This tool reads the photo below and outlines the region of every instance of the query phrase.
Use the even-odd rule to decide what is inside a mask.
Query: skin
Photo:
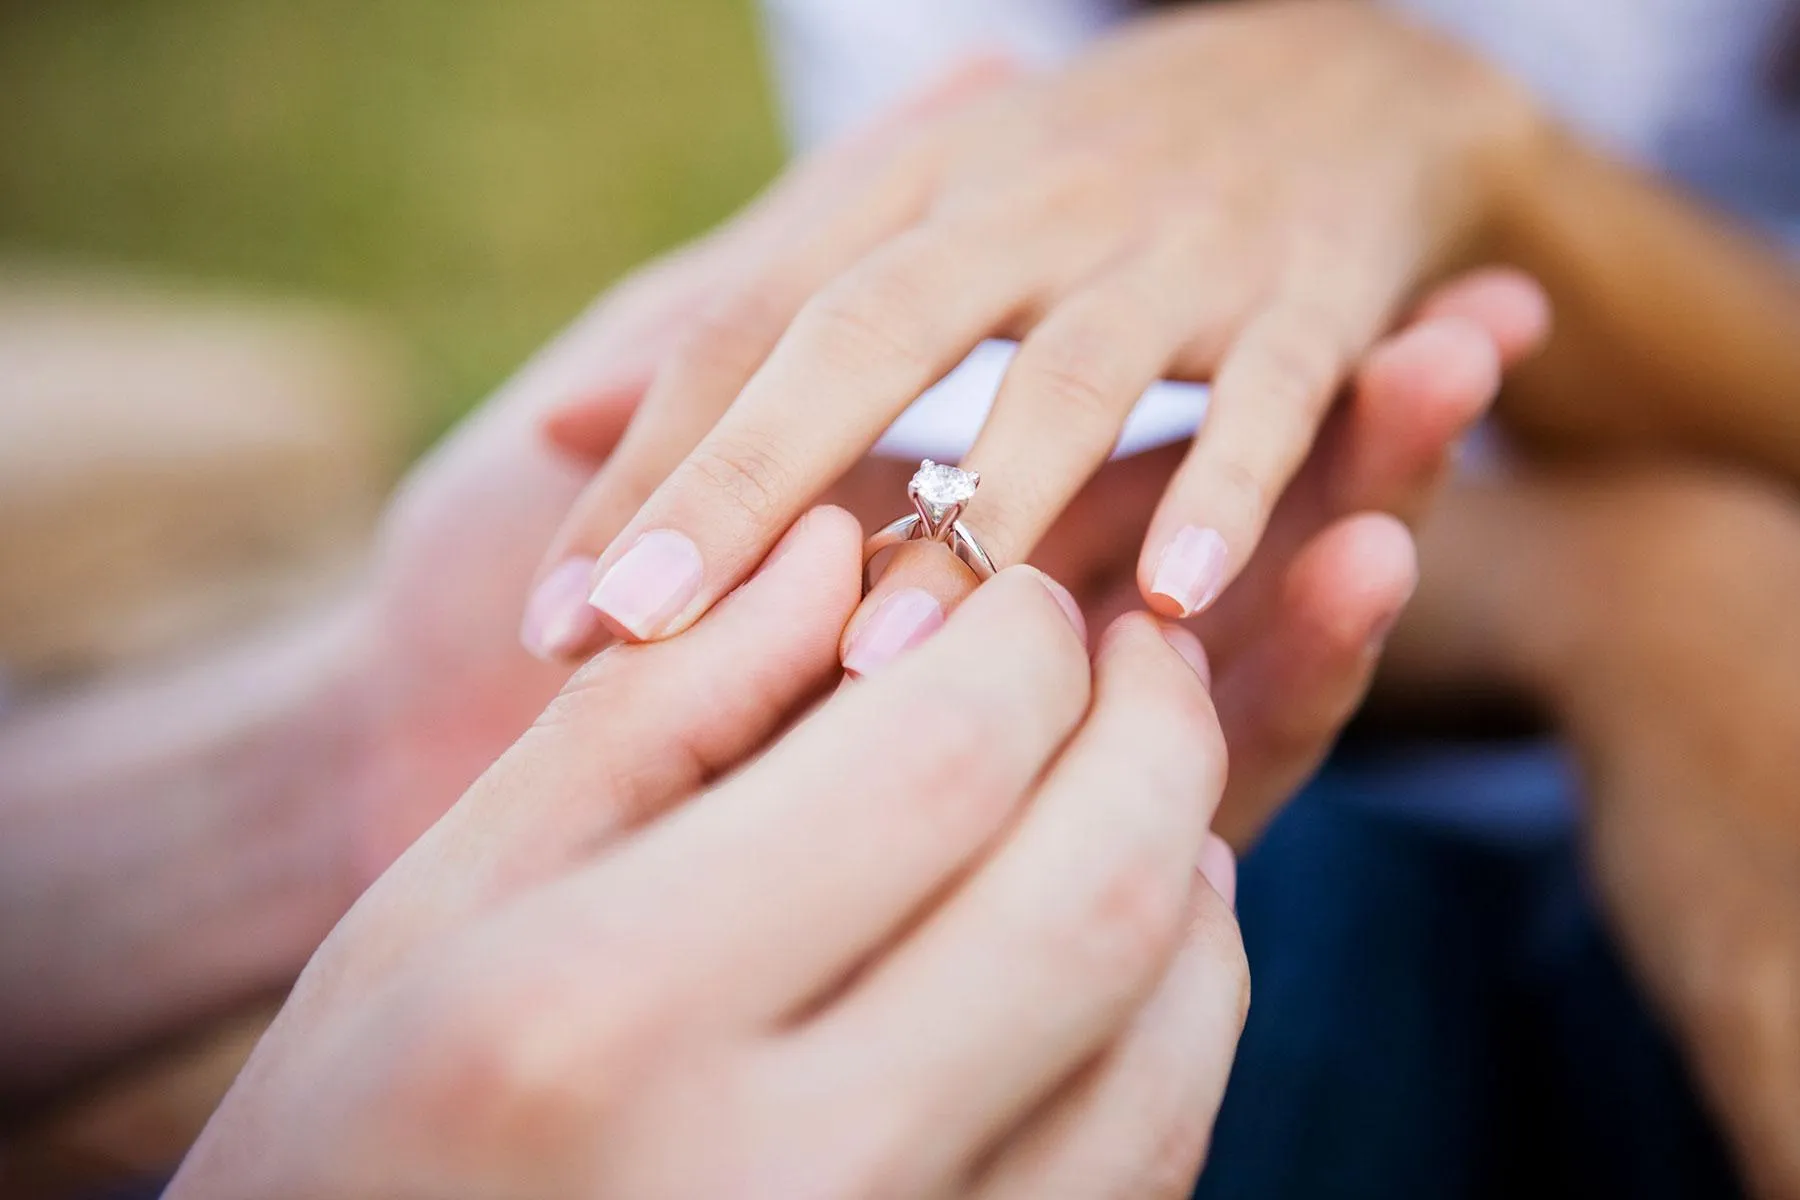
[[[569,676],[570,667],[540,663],[517,648],[518,604],[545,541],[614,442],[659,366],[690,334],[697,316],[759,245],[718,235],[647,267],[608,293],[412,471],[385,513],[368,583],[340,606],[168,670],[15,713],[0,730],[0,1075],[11,1103],[286,985],[357,896],[530,724]],[[1421,503],[1454,437],[1491,399],[1501,355],[1515,356],[1541,332],[1542,300],[1518,280],[1477,278],[1419,319],[1457,318],[1376,352],[1365,365],[1340,453],[1309,470],[1322,485],[1296,501],[1281,563],[1269,566],[1265,621],[1221,646],[1215,667],[1219,708],[1236,755],[1221,829],[1240,842],[1325,751],[1369,677],[1375,640],[1413,585],[1413,551],[1404,530],[1373,509]],[[1040,561],[1075,586],[1098,628],[1131,604],[1128,559],[1115,563],[1109,529],[1075,509]],[[871,522],[887,518],[901,482],[874,464],[853,473],[836,495]],[[1149,513],[1161,488],[1156,472],[1119,471],[1094,483],[1101,504]],[[1327,506],[1318,499],[1341,476],[1347,493]]]
[[[1248,564],[1278,501],[1311,452],[1340,387],[1418,287],[1473,252],[1486,226],[1485,201],[1535,129],[1529,104],[1478,62],[1366,5],[1273,0],[1143,19],[1053,75],[998,80],[946,112],[935,108],[841,154],[858,159],[841,186],[711,303],[693,336],[659,371],[625,440],[555,538],[542,570],[593,557],[601,581],[648,532],[686,540],[697,572],[650,612],[609,614],[613,634],[650,639],[679,633],[755,565],[795,515],[849,468],[910,399],[986,335],[1018,335],[1023,345],[968,463],[988,479],[965,518],[1000,563],[1025,558],[1104,460],[1133,399],[1156,377],[1212,378],[1216,393],[1206,428],[1166,483],[1134,570],[1146,602],[1165,615],[1192,615]],[[1164,552],[1185,527],[1224,542],[1218,577],[1203,599],[1158,591]],[[887,586],[935,589],[946,608],[968,588],[902,566]],[[600,625],[557,650],[578,655],[605,636]]]
[[[1224,750],[1192,635],[1131,615],[1103,635],[1091,666],[1078,613],[1061,589],[1027,567],[1006,572],[961,610],[930,647],[879,679],[838,691],[765,749],[762,743],[837,679],[834,634],[859,596],[860,529],[842,510],[817,509],[756,576],[683,640],[604,653],[576,675],[538,721],[355,907],[322,948],[172,1185],[170,1196],[817,1196],[1037,1196],[1079,1180],[1084,1195],[1185,1196],[1201,1157],[1247,1004],[1247,975],[1230,903],[1230,856],[1206,828],[1224,778]],[[897,729],[920,735],[912,753],[893,754]],[[852,767],[879,755],[892,769],[854,776]],[[738,686],[711,688],[723,668]]]
[[[1800,597],[1800,510],[1789,493],[1743,474],[1679,464],[1537,468],[1503,480],[1454,487],[1421,534],[1426,582],[1393,640],[1382,686],[1383,702],[1446,705],[1475,688],[1521,695],[1551,714],[1582,765],[1588,847],[1602,901],[1632,965],[1675,1032],[1758,1197],[1800,1196],[1800,862],[1800,806],[1793,781],[1800,769],[1800,644],[1791,615]]]
[[[1339,714],[1353,710],[1378,659],[1381,643],[1414,586],[1415,569],[1404,531],[1425,512],[1461,435],[1480,418],[1499,387],[1501,369],[1529,357],[1546,337],[1550,316],[1540,289],[1516,273],[1479,270],[1437,289],[1400,332],[1380,342],[1358,368],[1346,399],[1309,460],[1276,507],[1261,552],[1216,609],[1190,623],[1206,644],[1216,677],[1215,693],[1235,762],[1217,826],[1241,850],[1318,764],[1334,733]],[[1141,605],[1132,578],[1136,532],[1145,529],[1183,450],[1173,447],[1105,467],[1050,530],[1032,555],[1035,563],[1068,586],[1096,625]],[[827,494],[873,528],[887,519],[911,472],[911,465],[870,459],[856,466]],[[605,445],[591,443],[590,430],[600,428],[600,400],[554,405],[544,421],[548,439],[602,469]],[[940,595],[968,589],[961,565],[928,547],[902,554],[891,572],[906,570],[909,584]],[[839,650],[846,653],[859,632],[855,619],[844,630]],[[885,575],[876,590],[894,591]]]

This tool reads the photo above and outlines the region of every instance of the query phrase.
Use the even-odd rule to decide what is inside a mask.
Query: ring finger
[[[1127,415],[1146,388],[1162,376],[1183,344],[1195,341],[1195,332],[1227,326],[1242,303],[1236,295],[1207,286],[1196,264],[1218,256],[1170,253],[1165,249],[1130,260],[1061,303],[1027,335],[1005,376],[991,412],[964,465],[987,480],[964,518],[996,566],[1022,561],[1112,451]],[[881,577],[845,632],[842,661],[851,672],[865,675],[931,631],[977,582],[967,571],[931,547],[906,547]]]

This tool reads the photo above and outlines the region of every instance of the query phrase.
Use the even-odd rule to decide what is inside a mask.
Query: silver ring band
[[[907,490],[916,511],[897,519],[880,529],[865,542],[863,582],[865,593],[871,586],[870,567],[874,558],[883,551],[914,541],[933,541],[944,545],[973,573],[978,584],[994,576],[996,569],[992,560],[959,517],[980,479],[977,472],[965,472],[924,460]]]

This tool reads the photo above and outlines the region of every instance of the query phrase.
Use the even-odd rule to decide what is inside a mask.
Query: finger
[[[1414,316],[1415,321],[1428,321],[1440,317],[1461,317],[1478,325],[1493,339],[1503,366],[1509,369],[1541,348],[1551,329],[1552,309],[1548,294],[1534,278],[1513,268],[1497,267],[1474,270],[1435,289],[1420,305]]]
[[[1232,774],[1214,829],[1241,850],[1317,766],[1364,695],[1385,638],[1417,583],[1414,543],[1403,525],[1389,515],[1364,513],[1337,521],[1312,538],[1288,566],[1271,611],[1265,613],[1252,642],[1220,669],[1215,686],[1221,724],[1232,753]]]
[[[1230,898],[1236,866],[1227,845],[1211,836],[1201,858],[1212,870],[1195,876],[1183,944],[1155,991],[1120,1039],[1006,1142],[970,1192],[976,1200],[1032,1200],[1053,1195],[1187,1198],[1191,1193],[1225,1089],[1249,1002],[1249,974]]]
[[[1329,453],[1334,462],[1329,500],[1332,516],[1363,510],[1388,511],[1410,522],[1417,519],[1456,444],[1488,410],[1498,393],[1502,372],[1537,350],[1548,335],[1550,310],[1544,290],[1528,276],[1508,267],[1473,271],[1437,288],[1419,307],[1408,325],[1373,348],[1358,367],[1348,418]]]
[[[1146,388],[1162,375],[1180,346],[1197,326],[1220,324],[1221,314],[1201,311],[1229,303],[1217,289],[1196,287],[1191,255],[1160,254],[1123,265],[1059,304],[1023,341],[1004,378],[991,411],[963,466],[980,473],[984,483],[961,518],[997,565],[1022,562],[1068,504],[1109,457],[1125,419]],[[915,641],[973,588],[975,579],[930,547],[913,547],[897,555],[845,630],[845,667],[866,674]]]
[[[659,364],[678,347],[680,334],[697,315],[703,325],[737,326],[731,303],[720,303],[720,293],[731,294],[733,282],[760,275],[755,266],[766,261],[770,247],[813,241],[820,227],[829,227],[836,210],[892,165],[888,160],[907,153],[906,143],[926,144],[928,127],[988,90],[1017,76],[1018,65],[1002,54],[980,53],[964,60],[869,123],[791,168],[757,201],[723,229],[633,277],[597,306],[609,316],[622,308],[632,315],[628,336],[600,346],[586,340],[543,418],[543,433],[551,443],[575,458],[598,462],[612,450],[612,437],[595,438],[596,422],[603,433],[609,395],[625,390],[641,396],[653,379]],[[757,283],[737,285],[754,295]]]
[[[847,178],[830,196],[840,207],[830,218],[819,216],[807,237],[776,224],[737,281],[719,283],[719,293],[685,321],[679,343],[665,353],[625,435],[554,534],[535,585],[533,603],[548,592],[567,616],[555,629],[556,638],[526,643],[528,650],[546,659],[569,659],[590,651],[603,638],[600,617],[586,602],[598,550],[713,427],[763,361],[806,298],[849,263],[918,215],[928,174],[919,159],[921,152],[889,162],[871,188],[865,174],[849,197]],[[581,602],[570,606],[570,593],[582,591]]]
[[[1384,510],[1410,522],[1419,518],[1453,459],[1456,446],[1490,407],[1501,379],[1497,333],[1470,318],[1449,313],[1420,319],[1375,346],[1362,360],[1348,401],[1327,418],[1310,457],[1278,501],[1251,567],[1204,617],[1201,635],[1225,663],[1249,633],[1261,626],[1280,586],[1283,565],[1328,523],[1355,512]]]
[[[751,569],[789,521],[866,451],[903,407],[1039,291],[1050,257],[1031,239],[993,235],[983,217],[965,223],[947,219],[903,233],[809,301],[740,397],[601,555],[592,602],[614,634],[642,640],[678,634]]]
[[[1502,363],[1495,337],[1469,318],[1449,315],[1424,319],[1374,348],[1359,367],[1342,437],[1328,450],[1334,460],[1327,502],[1336,513],[1369,510],[1389,512],[1410,523],[1420,516],[1457,443],[1485,414],[1500,390]]]
[[[799,522],[764,569],[731,596],[693,636],[664,646],[615,646],[584,666],[526,734],[495,763],[391,873],[399,921],[439,929],[633,829],[737,763],[836,678],[835,634],[859,594],[860,527],[845,511],[822,507]]]
[[[958,1173],[1120,1031],[1160,979],[1181,939],[1190,883],[1224,772],[1224,753],[1204,687],[1182,653],[1198,656],[1197,642],[1138,613],[1110,629],[1098,656],[1093,710],[1005,841],[921,926],[814,1021],[793,1034],[785,1055],[798,1089],[850,1111],[883,1114],[884,1143],[914,1148],[893,1191],[925,1193]],[[896,675],[937,648],[941,638],[890,669]]]
[[[800,1010],[834,987],[965,865],[1003,824],[1083,713],[1088,693],[1088,658],[1065,605],[1073,606],[1030,567],[1001,573],[961,610],[929,647],[873,681],[845,688],[754,765],[558,889],[552,922],[576,913],[590,943],[632,981],[621,1005],[639,1000],[670,1018],[763,1024]]]
[[[1355,307],[1349,298],[1322,296],[1314,302],[1280,301],[1250,321],[1227,353],[1215,377],[1206,419],[1153,518],[1138,569],[1140,585],[1152,609],[1168,617],[1189,617],[1209,606],[1252,555],[1275,503],[1305,458],[1351,358],[1360,352],[1362,340],[1349,315]]]
[[[652,377],[647,373],[637,378],[626,378],[587,391],[579,403],[559,406],[545,413],[540,421],[540,432],[549,446],[593,470],[602,465],[618,443],[625,421],[619,418],[620,412],[630,415],[640,403]]]

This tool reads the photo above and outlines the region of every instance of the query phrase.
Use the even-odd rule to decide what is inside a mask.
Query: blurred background
[[[281,603],[342,572],[396,473],[611,280],[736,209],[774,169],[780,156],[752,3],[737,0],[0,0],[0,698],[150,656]],[[134,594],[129,613],[95,598]]]
[[[23,699],[143,665],[306,602],[356,570],[381,500],[408,463],[613,279],[734,211],[775,169],[780,153],[751,0],[0,0],[0,712]],[[0,1188],[7,1196],[93,1194],[108,1182],[166,1170],[231,1077],[263,1020],[256,1015],[72,1096],[7,1148]]]
[[[61,0],[53,4],[0,0],[0,248],[8,259],[105,268],[333,303],[396,341],[411,371],[400,414],[409,446],[425,445],[609,280],[655,252],[687,238],[737,207],[776,166],[778,149],[749,0]]]

